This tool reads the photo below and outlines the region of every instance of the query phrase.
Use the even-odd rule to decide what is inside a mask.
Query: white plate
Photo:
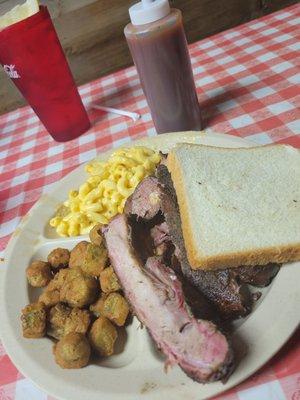
[[[45,258],[49,251],[59,246],[71,248],[83,237],[63,239],[56,237],[55,232],[47,227],[47,222],[54,212],[56,206],[66,198],[69,189],[78,187],[85,179],[84,167],[80,166],[55,185],[51,193],[43,196],[25,217],[9,242],[6,254],[6,269],[1,271],[0,316],[1,338],[8,354],[19,370],[39,387],[57,398],[67,400],[98,400],[102,398],[106,400],[119,400],[128,399],[137,400],[142,398],[154,400],[204,399],[217,394],[234,386],[245,379],[263,365],[286,341],[298,326],[299,318],[300,290],[299,292],[300,270],[299,265],[285,265],[280,271],[269,288],[265,292],[263,298],[250,316],[236,325],[232,340],[240,354],[244,354],[233,374],[225,385],[219,382],[203,385],[193,382],[177,366],[166,374],[163,370],[162,357],[155,349],[145,329],[140,330],[136,319],[127,329],[127,339],[124,350],[116,355],[80,370],[61,370],[54,362],[52,354],[52,343],[50,339],[29,340],[22,338],[19,317],[21,308],[34,299],[34,291],[30,289],[26,282],[25,269],[33,258]],[[254,145],[242,139],[228,135],[197,133],[174,133],[143,139],[129,145],[141,144],[167,152],[176,142],[189,142],[228,147],[250,147]],[[110,152],[99,155],[100,160],[107,158]]]

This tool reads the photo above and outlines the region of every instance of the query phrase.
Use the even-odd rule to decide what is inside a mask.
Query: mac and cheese
[[[78,190],[70,190],[68,198],[58,210],[54,218],[50,219],[50,225],[56,229],[57,233],[61,236],[76,236],[82,234],[88,234],[91,229],[98,223],[107,224],[110,219],[118,213],[122,213],[127,198],[131,195],[138,184],[143,178],[153,173],[161,158],[159,153],[145,147],[137,147],[130,148],[123,148],[114,152],[106,162],[101,162],[96,160],[86,165],[85,169],[89,176],[86,182],[81,185]]]

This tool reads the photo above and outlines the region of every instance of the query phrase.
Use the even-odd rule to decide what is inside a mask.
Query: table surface
[[[299,69],[300,59],[300,5],[295,5],[270,15],[216,35],[191,45],[190,50],[198,94],[206,126],[218,132],[244,137],[260,144],[285,143],[300,147],[300,122],[299,117],[300,95],[299,89],[300,77]],[[52,185],[80,164],[96,156],[100,151],[125,144],[139,137],[156,135],[135,69],[131,67],[82,86],[80,92],[93,122],[93,127],[81,137],[68,143],[57,143],[53,141],[29,107],[22,108],[0,117],[0,256],[4,257],[4,251],[10,236],[21,219],[43,193],[50,190]],[[232,390],[217,398],[226,400],[300,400],[300,344],[298,331],[270,362],[252,377]],[[51,399],[38,389],[16,369],[0,344],[0,400],[34,400]],[[103,105],[138,112],[143,116],[137,123],[125,117],[93,111],[90,107],[92,102]],[[4,268],[4,258],[0,260],[0,268]]]

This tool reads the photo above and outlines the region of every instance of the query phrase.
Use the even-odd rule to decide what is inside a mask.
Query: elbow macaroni
[[[68,198],[58,210],[54,218],[50,219],[50,225],[55,228],[59,236],[76,236],[82,234],[88,234],[91,229],[98,223],[107,224],[110,219],[118,213],[122,213],[126,200],[133,192],[138,184],[145,177],[153,173],[157,164],[161,161],[161,157],[159,153],[148,148],[135,146],[131,148],[123,148],[114,152],[106,162],[102,162],[95,160],[85,166],[86,172],[90,175],[86,182],[81,185],[78,190],[70,190]]]

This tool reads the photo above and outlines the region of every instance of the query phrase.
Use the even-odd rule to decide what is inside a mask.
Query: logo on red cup
[[[18,72],[18,71],[15,70],[15,65],[4,65],[4,70],[11,79],[16,79],[20,78],[20,76]]]

